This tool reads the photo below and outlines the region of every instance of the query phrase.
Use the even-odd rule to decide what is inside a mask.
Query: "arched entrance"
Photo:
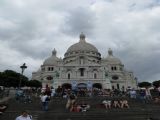
[[[86,92],[85,91],[87,88],[87,84],[83,83],[79,83],[77,86],[78,90],[78,96],[84,97],[85,95],[86,97]]]
[[[102,89],[102,84],[100,83],[94,83],[92,87],[95,88]]]
[[[87,88],[87,84],[83,83],[79,83],[77,86],[77,88],[82,89],[80,88],[85,89]]]
[[[72,85],[68,83],[64,83],[63,85],[62,83],[62,88],[65,89],[71,89],[72,87]]]

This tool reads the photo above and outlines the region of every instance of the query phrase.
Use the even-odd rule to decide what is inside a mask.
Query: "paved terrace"
[[[148,104],[144,104],[136,101],[130,100],[129,101],[130,109],[126,108],[122,109],[118,108],[113,108],[109,110],[104,109],[106,108],[100,107],[100,103],[106,98],[104,97],[96,97],[92,98],[78,98],[78,102],[83,100],[90,104],[91,106],[90,110],[86,112],[69,112],[65,110],[65,105],[67,100],[62,98],[55,98],[49,102],[49,111],[45,112],[41,110],[41,103],[39,99],[40,98],[34,98],[32,103],[26,103],[28,104],[21,103],[11,98],[8,102],[9,106],[5,113],[2,115],[0,115],[0,120],[15,120],[16,116],[20,114],[23,109],[28,110],[33,117],[33,120],[107,120],[156,120],[160,120],[160,105],[152,103]]]

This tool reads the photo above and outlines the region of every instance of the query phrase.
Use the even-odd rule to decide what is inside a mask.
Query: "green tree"
[[[152,83],[155,88],[156,86],[156,88],[160,86],[160,80],[156,81],[155,81]]]
[[[19,87],[20,79],[21,81],[21,87],[26,86],[27,82],[28,82],[28,78],[25,76],[12,70],[5,70],[5,71],[0,73],[0,84],[1,86],[10,87]]]
[[[142,87],[150,87],[151,85],[151,83],[149,82],[142,82],[137,84],[139,85],[137,86]]]
[[[32,87],[37,87],[35,88],[42,87],[42,83],[37,80],[30,80],[29,82],[28,80],[27,86]]]

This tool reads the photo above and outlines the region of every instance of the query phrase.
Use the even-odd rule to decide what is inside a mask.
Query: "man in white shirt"
[[[42,107],[42,108],[44,111],[48,111],[48,102],[50,102],[46,99],[49,98],[45,92],[41,97]]]
[[[28,112],[27,111],[23,111],[21,115],[16,118],[15,120],[32,120],[32,116],[28,114]]]

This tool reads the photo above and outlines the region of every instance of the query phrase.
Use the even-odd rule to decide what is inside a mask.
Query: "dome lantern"
[[[108,53],[109,56],[113,56],[113,50],[112,52],[111,48],[109,48]]]
[[[80,42],[85,42],[85,34],[82,32],[80,35]]]
[[[54,49],[52,52],[52,56],[56,56],[57,52],[55,48]]]

